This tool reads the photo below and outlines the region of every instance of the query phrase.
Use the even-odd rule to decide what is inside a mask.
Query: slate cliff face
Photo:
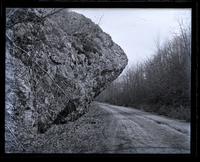
[[[30,134],[44,133],[50,128],[52,124],[61,124],[66,122],[75,120],[85,113],[90,102],[110,83],[119,76],[127,64],[127,57],[121,48],[113,42],[110,36],[102,31],[100,27],[84,16],[73,12],[68,12],[65,8],[64,10],[54,9],[7,9],[6,20],[6,113],[6,131],[12,134],[6,133],[6,141],[11,139],[10,135],[14,135],[18,138],[28,138]]]

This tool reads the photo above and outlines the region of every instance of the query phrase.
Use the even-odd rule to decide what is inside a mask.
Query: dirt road
[[[190,124],[188,123],[166,118],[162,116],[155,115],[138,110],[130,108],[115,106],[103,103],[93,102],[88,113],[87,113],[74,122],[70,122],[66,124],[52,126],[45,134],[37,135],[33,142],[27,144],[26,148],[26,152],[47,153],[121,153],[129,153],[134,154],[143,153],[151,153],[155,154],[162,153],[172,154],[181,153],[190,153]]]
[[[167,118],[137,110],[123,107],[116,106],[100,103],[98,103],[98,106],[111,114],[110,117],[110,122],[109,122],[105,132],[106,136],[110,138],[110,147],[113,151],[118,153],[122,152],[127,153],[189,153],[190,143],[190,128],[189,123],[186,123],[174,120],[167,119]]]

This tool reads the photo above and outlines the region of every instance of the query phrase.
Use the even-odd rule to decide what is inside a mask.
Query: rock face
[[[5,111],[6,129],[6,142],[9,143],[9,140],[13,140],[20,145],[20,141],[24,139],[33,138],[35,134],[44,133],[54,124],[61,124],[75,120],[87,111],[87,107],[100,92],[115,79],[116,79],[126,66],[128,61],[126,56],[122,49],[116,44],[112,40],[110,36],[102,31],[100,27],[89,19],[80,14],[74,12],[70,12],[66,9],[25,9],[7,9],[6,18],[6,107]],[[23,142],[22,148],[27,142]],[[8,148],[10,151],[14,145]]]

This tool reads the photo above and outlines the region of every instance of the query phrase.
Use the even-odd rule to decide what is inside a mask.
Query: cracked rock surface
[[[31,142],[33,142],[37,135],[43,133],[43,134],[54,125],[63,124],[77,119],[86,113],[89,105],[99,93],[105,89],[109,84],[119,76],[127,64],[128,60],[123,50],[115,43],[114,43],[109,35],[102,31],[100,27],[89,19],[82,15],[74,12],[70,12],[66,9],[55,9],[14,8],[6,10],[6,89],[5,128],[6,151],[11,152],[21,152],[26,151]]]

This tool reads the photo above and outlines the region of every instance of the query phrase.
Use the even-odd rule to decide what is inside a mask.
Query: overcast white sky
[[[156,48],[154,43],[159,39],[163,43],[166,39],[170,39],[171,36],[176,32],[178,32],[179,27],[178,20],[182,20],[186,24],[191,24],[191,9],[130,9],[120,9],[86,8],[82,8],[76,9],[74,8],[70,10],[80,13],[91,19],[93,22],[98,23],[102,15],[102,18],[99,25],[102,29],[112,37],[113,41],[120,45],[125,52],[128,57],[129,61],[129,65],[135,64],[141,62],[153,54]]]

